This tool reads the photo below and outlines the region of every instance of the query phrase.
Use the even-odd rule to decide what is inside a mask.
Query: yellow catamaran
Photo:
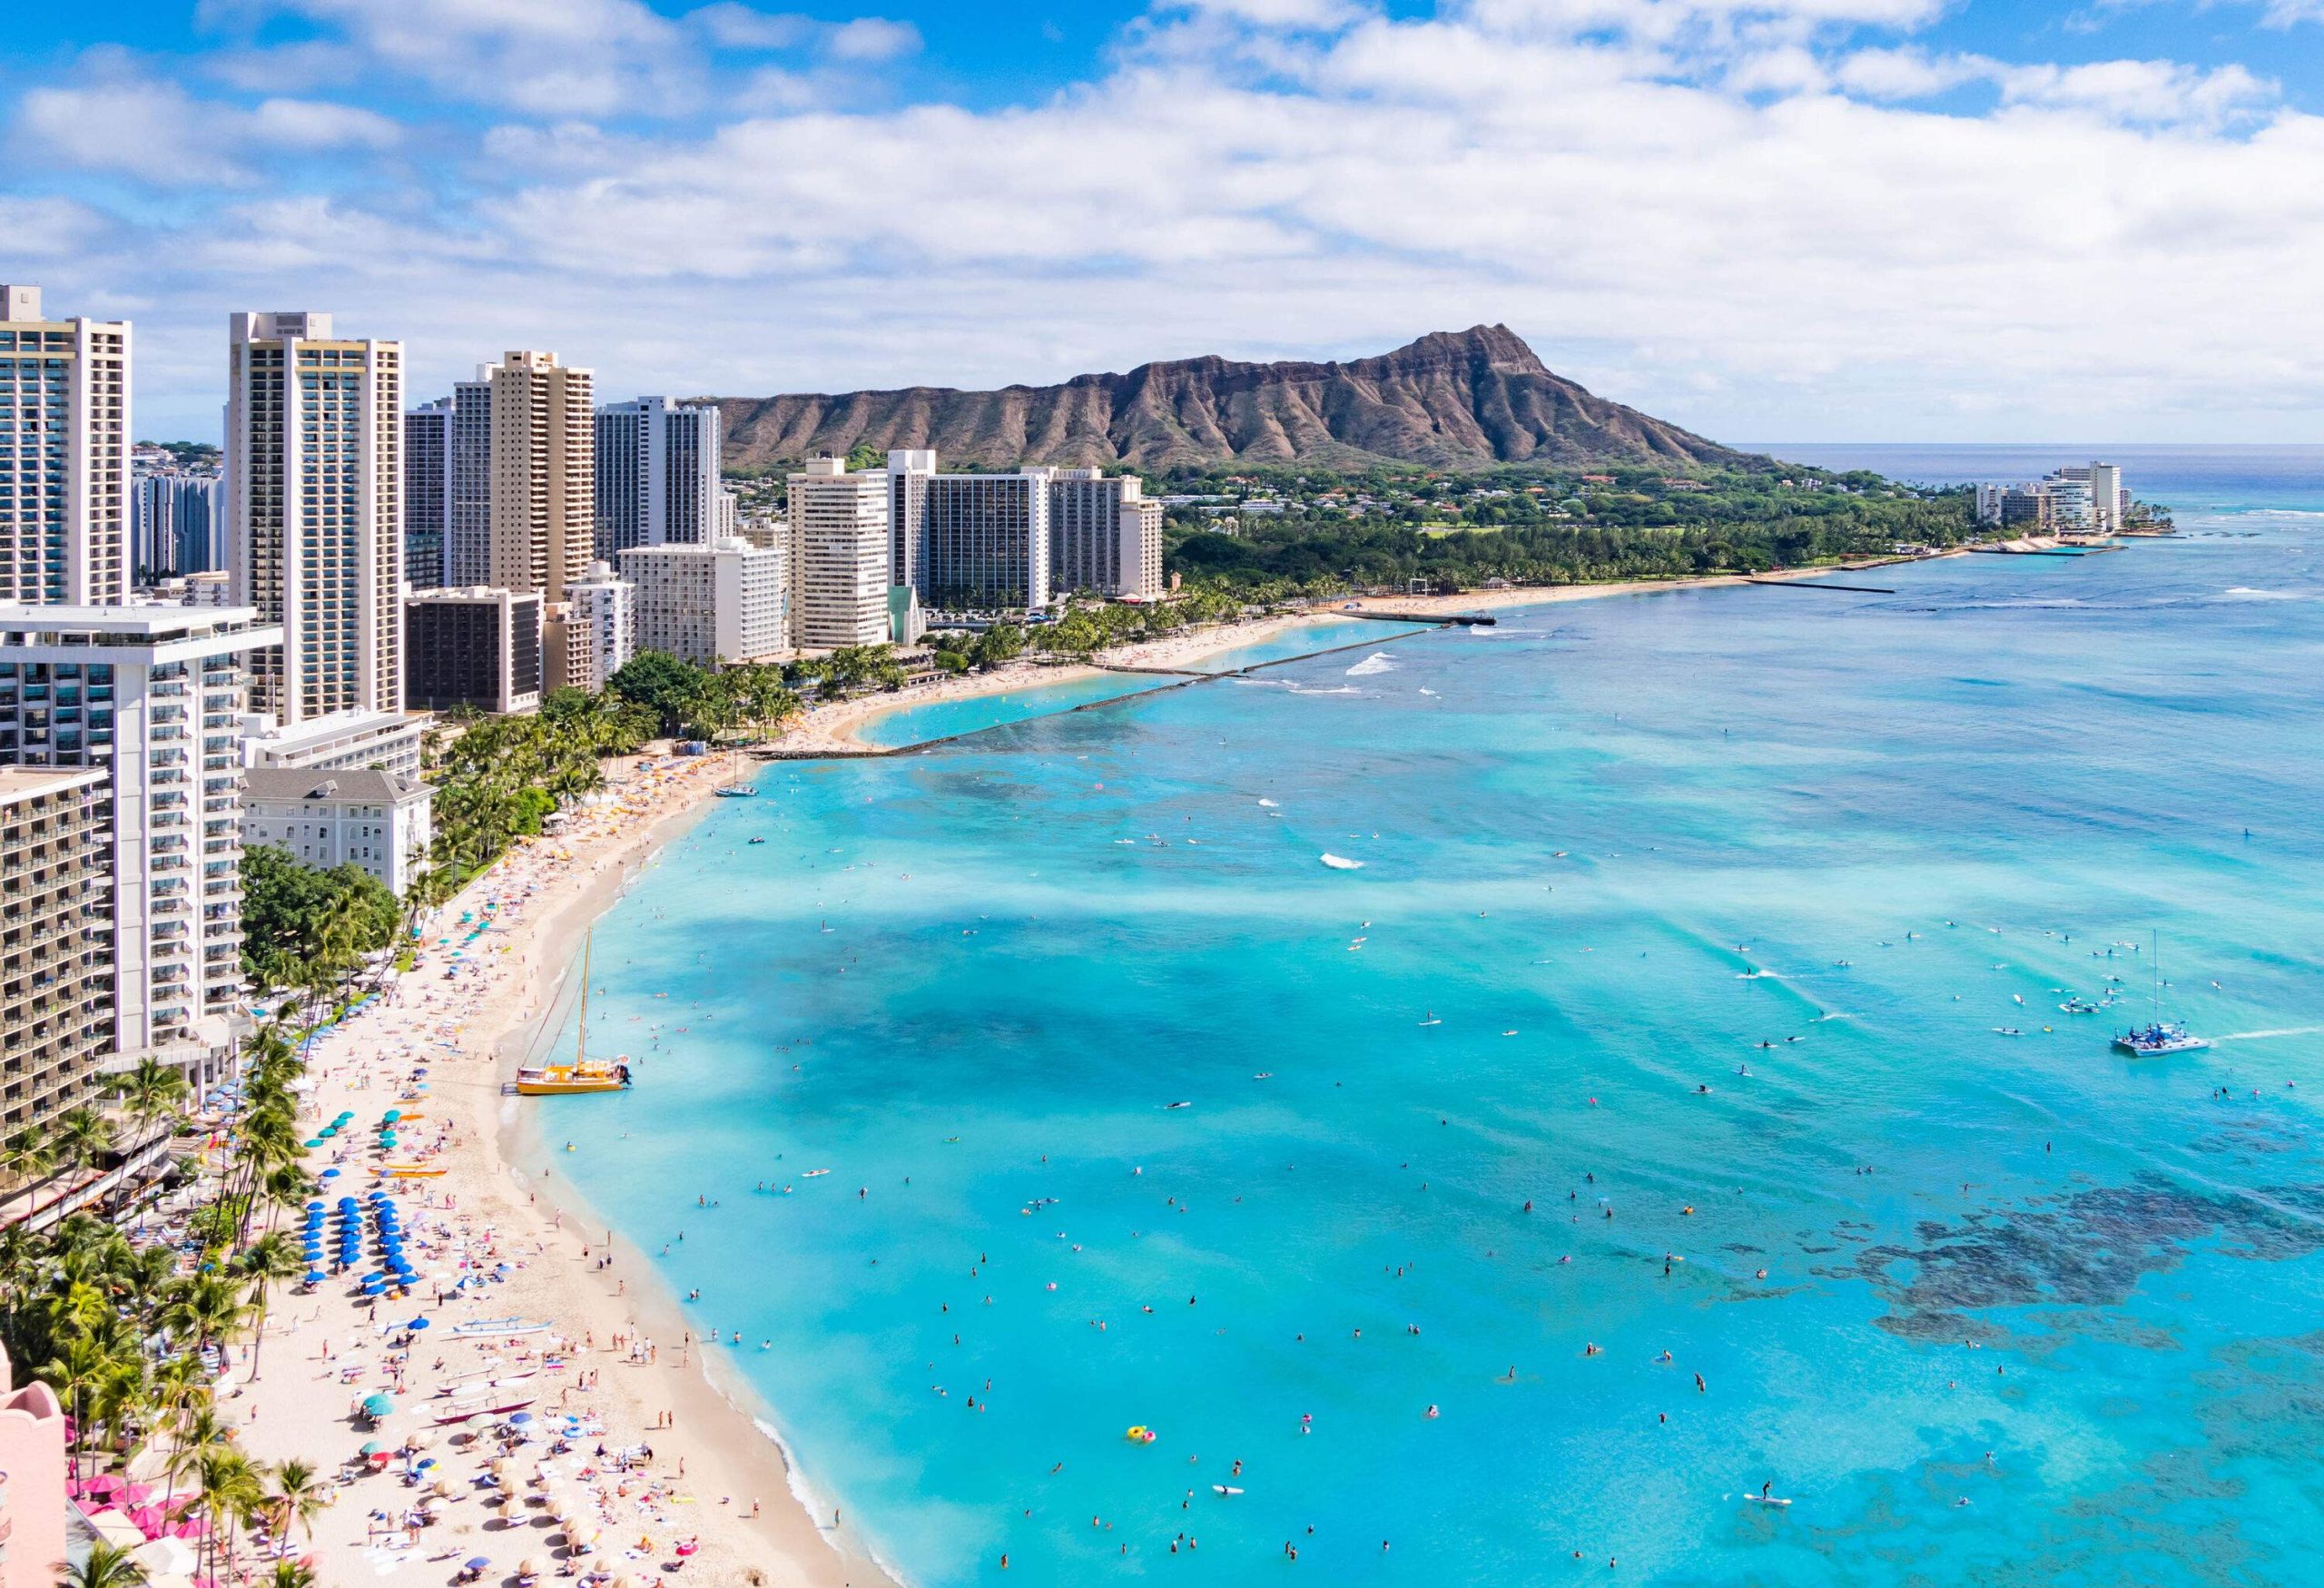
[[[586,939],[576,1053],[572,1062],[519,1067],[515,1085],[520,1096],[552,1096],[617,1091],[631,1086],[630,1068],[621,1060],[589,1060],[586,1054],[587,1003],[592,933]]]

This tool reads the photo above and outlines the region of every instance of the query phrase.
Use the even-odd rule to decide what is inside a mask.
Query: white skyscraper
[[[107,766],[113,775],[112,945],[116,981],[113,1007],[118,1049],[127,1058],[150,1050],[168,1060],[208,1070],[226,1058],[241,1000],[242,765],[236,726],[250,656],[281,644],[282,633],[247,607],[0,606],[0,763],[34,766]]]
[[[798,647],[820,649],[888,642],[891,636],[889,595],[891,553],[889,538],[889,475],[880,470],[848,471],[843,459],[817,459],[787,478],[791,550],[789,574],[792,643]]]
[[[664,396],[599,407],[596,415],[596,554],[608,561],[632,547],[706,543],[720,538],[722,415],[714,405],[681,405]]]
[[[787,649],[786,555],[780,549],[758,547],[738,538],[708,544],[632,547],[621,555],[622,575],[635,590],[636,649],[665,652],[699,666],[766,659]]]
[[[130,581],[131,328],[127,322],[45,319],[38,286],[0,286],[0,600],[54,604],[115,604],[127,600]]]
[[[602,560],[592,564],[584,577],[567,582],[564,631],[566,675],[576,687],[600,691],[636,651],[637,612],[635,587]]]
[[[401,342],[337,338],[328,313],[234,313],[231,321],[226,453],[234,599],[282,628],[282,646],[255,658],[252,705],[288,726],[331,711],[397,709],[401,691],[403,350]]]

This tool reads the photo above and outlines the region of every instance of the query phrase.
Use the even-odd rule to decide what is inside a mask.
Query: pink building
[[[66,1552],[66,1420],[54,1391],[38,1381],[15,1391],[5,1354],[0,1352],[0,1588],[50,1588]]]

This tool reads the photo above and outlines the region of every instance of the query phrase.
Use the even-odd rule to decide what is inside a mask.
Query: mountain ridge
[[[937,387],[721,399],[728,467],[778,466],[869,445],[881,449],[933,448],[943,462],[1011,469],[1022,463],[1168,469],[1229,463],[1415,464],[1456,470],[1528,462],[1568,467],[1650,461],[1675,467],[1741,463],[1749,456],[1594,393],[1549,370],[1516,333],[1500,324],[1425,335],[1390,352],[1346,361],[1238,361],[1216,355],[1147,362],[1125,373],[1088,373],[1049,386],[1014,385],[983,392]]]

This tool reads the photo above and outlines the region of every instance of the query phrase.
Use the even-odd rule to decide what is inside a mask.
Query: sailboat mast
[[[584,961],[578,1019],[576,1022],[576,1066],[586,1060],[586,1016],[589,984],[590,955],[594,934],[593,927],[585,939]]]

